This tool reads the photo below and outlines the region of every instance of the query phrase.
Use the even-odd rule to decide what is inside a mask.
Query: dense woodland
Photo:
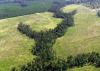
[[[42,12],[48,11],[53,12],[58,12],[58,11],[60,8],[66,6],[64,5],[77,4],[82,4],[87,7],[94,9],[95,8],[99,8],[100,6],[100,1],[98,0],[0,0],[0,10],[1,8],[0,13],[0,19],[8,18],[11,17],[20,16],[24,15],[31,14],[39,12],[39,13]],[[35,7],[34,2],[36,4],[37,3],[36,9],[35,9],[34,5]],[[5,5],[10,5],[8,7]],[[12,7],[10,9],[10,6],[14,6]],[[34,4],[29,4],[32,3]],[[44,6],[41,6],[42,5]],[[2,7],[3,6],[5,7]],[[52,8],[49,8],[50,7]]]
[[[75,4],[82,4],[93,9],[98,8],[100,8],[100,0],[69,0]]]
[[[55,7],[59,5],[59,6],[73,4],[82,4],[86,6],[94,9],[95,8],[99,8],[100,6],[100,0],[61,0],[63,1],[55,0],[51,0],[54,4],[54,6],[52,6],[56,9]],[[0,0],[0,4],[5,3],[19,3],[22,7],[27,6],[27,3],[25,2],[30,1],[40,1],[40,2],[44,1],[45,2],[49,0]]]

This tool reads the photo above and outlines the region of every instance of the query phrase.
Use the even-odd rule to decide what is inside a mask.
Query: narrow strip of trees
[[[91,64],[95,66],[96,67],[100,67],[100,56],[99,54],[94,52],[85,54],[80,54],[76,56],[69,56],[66,60],[57,58],[56,55],[53,50],[52,47],[55,42],[57,38],[62,37],[64,35],[68,28],[69,27],[74,25],[74,21],[73,16],[76,12],[77,11],[74,11],[70,13],[64,13],[58,12],[56,15],[55,13],[56,17],[60,17],[59,16],[64,19],[61,23],[57,25],[58,26],[54,28],[44,32],[45,31],[37,32],[32,30],[29,25],[26,25],[22,23],[19,24],[17,29],[22,33],[31,38],[35,40],[36,44],[32,51],[33,55],[36,55],[37,56],[36,59],[31,62],[27,64],[22,66],[20,70],[21,71],[65,71],[68,69],[66,68],[80,67],[84,66],[86,64]],[[15,68],[13,68],[12,71],[17,71],[17,69]]]
[[[36,44],[32,51],[33,55],[36,55],[37,56],[36,59],[31,62],[27,64],[22,66],[20,70],[18,70],[15,68],[12,69],[12,71],[65,71],[69,68],[77,67],[81,67],[85,65],[86,64],[94,65],[96,67],[100,67],[100,54],[99,54],[95,52],[84,54],[79,54],[76,56],[69,56],[66,60],[57,58],[56,55],[53,50],[52,47],[55,42],[56,39],[64,35],[67,30],[67,28],[74,25],[74,22],[72,12],[70,15],[70,13],[68,14],[63,14],[65,15],[61,14],[64,16],[64,19],[62,23],[60,24],[58,24],[58,26],[56,28],[48,30],[49,31],[42,32],[44,31],[38,32],[32,31],[32,28],[31,30],[30,26],[20,23],[18,26],[18,30],[22,33],[31,38],[35,40]]]
[[[22,23],[19,24],[17,29],[22,33],[31,38],[35,40],[36,44],[32,51],[33,55],[36,55],[37,56],[36,60],[33,60],[33,62],[29,63],[28,64],[23,66],[21,69],[21,71],[65,71],[67,66],[66,65],[66,61],[62,59],[57,58],[52,48],[53,44],[55,43],[56,39],[64,35],[67,30],[68,27],[73,26],[74,23],[73,16],[72,14],[62,13],[63,17],[64,15],[64,20],[59,24],[58,24],[56,28],[52,29],[49,30],[44,32],[45,31],[38,32],[32,31],[32,30],[29,25],[26,25]],[[14,71],[14,69],[12,70]]]
[[[32,30],[29,25],[24,25],[26,24],[22,23],[19,24],[17,29],[22,33],[24,34],[32,39],[34,39],[36,44],[34,48],[33,46],[32,54],[38,56],[33,61],[27,64],[22,66],[20,70],[18,70],[15,68],[12,69],[12,71],[65,71],[68,69],[66,68],[80,67],[84,66],[86,64],[91,64],[95,66],[96,67],[100,67],[100,55],[98,53],[92,52],[94,53],[80,54],[76,56],[69,56],[66,60],[58,58],[57,56],[56,58],[56,55],[53,50],[52,47],[55,42],[57,38],[62,37],[66,32],[68,28],[69,27],[74,25],[74,21],[73,16],[76,12],[77,11],[74,11],[70,13],[63,13],[59,11],[59,9],[55,12],[53,13],[55,13],[55,17],[59,17],[65,19],[53,29],[48,30],[44,32],[45,31],[37,32]]]
[[[100,9],[97,13],[97,16],[100,17]]]
[[[94,65],[96,67],[100,67],[100,54],[95,52],[93,52],[89,53],[83,54],[85,53],[81,54],[76,55],[78,56],[69,56],[67,59],[67,67],[69,68],[78,67],[82,67],[87,64]]]

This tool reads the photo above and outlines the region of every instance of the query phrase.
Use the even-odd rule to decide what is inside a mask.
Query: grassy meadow
[[[21,22],[26,23],[24,24],[29,24],[33,30],[39,31],[42,30],[50,29],[56,27],[58,23],[59,23],[63,20],[52,17],[53,14],[51,13],[46,12],[44,13],[39,13],[33,14],[22,16],[16,17],[5,19],[0,20],[0,71],[11,71],[9,70],[13,67],[17,67],[26,63],[30,62],[35,56],[32,55],[31,52],[33,46],[35,45],[34,40],[33,40],[29,38],[24,35],[21,34],[17,29],[17,25]]]
[[[77,10],[77,12],[74,16],[74,20],[75,26],[69,28],[66,33],[63,37],[57,39],[56,42],[53,47],[58,57],[59,56],[61,58],[66,58],[70,55],[73,55],[74,56],[81,53],[86,53],[95,51],[96,52],[100,53],[100,19],[96,14],[96,12],[92,11],[92,10],[80,5],[69,5],[71,6],[67,6],[61,9],[64,12],[69,12],[75,10]],[[94,68],[96,67],[90,66],[86,66],[81,68],[75,68],[68,71],[100,71],[100,67],[99,69]]]
[[[35,56],[32,55],[31,50],[32,48],[35,44],[34,40],[31,39],[20,33],[17,29],[18,24],[21,22],[25,23],[23,24],[28,24],[33,29],[31,30],[39,31],[43,30],[44,31],[46,30],[55,28],[62,20],[62,19],[53,17],[53,13],[47,12],[41,13],[37,13],[34,12],[39,12],[46,11],[51,7],[52,3],[53,2],[49,2],[45,3],[43,2],[34,1],[34,3],[26,3],[31,5],[24,8],[17,4],[14,4],[14,5],[10,3],[8,4],[0,4],[0,18],[5,17],[2,15],[9,16],[17,16],[19,17],[14,17],[0,20],[0,71],[10,71],[12,67],[18,67],[28,62],[32,61]],[[70,12],[74,10],[77,10],[77,12],[74,16],[74,20],[75,26],[69,28],[66,33],[63,37],[57,39],[56,42],[53,47],[58,57],[59,56],[61,58],[66,58],[70,55],[72,55],[74,56],[81,53],[86,53],[95,51],[96,52],[100,53],[100,19],[96,14],[96,12],[90,9],[80,5],[69,5],[71,6],[67,6],[61,9],[61,11],[66,12]],[[93,66],[86,65],[86,66],[79,68],[68,69],[68,71],[100,71],[100,68],[96,68]],[[26,15],[23,14],[28,14],[30,13],[36,13],[35,14]],[[25,16],[18,16],[19,15],[23,15]]]
[[[81,68],[78,68],[68,69],[68,71],[100,71],[100,68],[96,68],[93,66],[85,66]]]

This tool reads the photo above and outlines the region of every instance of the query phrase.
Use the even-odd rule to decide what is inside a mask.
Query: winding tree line
[[[65,35],[63,34],[60,35],[58,34],[54,32],[52,31],[54,30],[50,30],[46,32],[43,32],[43,31],[39,33],[38,31],[38,33],[34,31],[33,33],[32,31],[29,27],[28,25],[21,24],[20,23],[18,28],[21,33],[25,34],[31,38],[35,38],[36,44],[36,45],[33,51],[32,51],[34,55],[38,56],[37,57],[34,62],[34,59],[33,62],[29,63],[28,64],[23,66],[21,69],[21,71],[64,71],[68,68],[72,68],[78,66],[76,67],[81,67],[85,65],[86,64],[90,64],[95,66],[96,67],[100,67],[100,56],[99,54],[95,52],[84,54],[80,54],[76,56],[70,56],[65,60],[57,58],[54,53],[52,49],[52,45],[54,44],[56,38],[61,36],[61,35]],[[18,71],[14,69],[13,71]],[[57,35],[58,36],[53,36],[53,35]],[[34,34],[29,33],[31,32]],[[27,34],[25,33],[28,32]],[[22,27],[24,28],[21,28]]]
[[[56,39],[64,35],[68,27],[73,25],[74,24],[73,15],[72,13],[67,14],[67,13],[65,14],[64,12],[63,17],[64,15],[64,20],[60,23],[62,24],[58,24],[56,28],[48,30],[49,31],[42,32],[44,31],[38,32],[32,31],[32,30],[29,25],[26,25],[21,23],[18,25],[18,29],[21,33],[25,34],[29,37],[35,40],[36,44],[32,51],[33,55],[36,55],[37,57],[34,63],[34,59],[33,62],[29,63],[21,68],[21,71],[65,71],[67,66],[66,65],[66,61],[62,59],[57,58],[52,48],[53,44],[54,44]],[[14,68],[13,70],[15,70]]]
[[[100,54],[95,52],[93,52],[89,53],[83,54],[85,53],[81,54],[76,55],[78,56],[69,56],[67,59],[67,67],[69,68],[78,67],[82,67],[86,64],[94,65],[96,67],[100,67]]]
[[[36,56],[35,60],[34,60],[31,62],[27,64],[22,66],[20,70],[18,70],[15,68],[12,69],[12,71],[65,71],[69,68],[72,68],[76,66],[78,67],[83,66],[88,63],[89,64],[91,64],[95,66],[96,67],[100,67],[100,55],[98,53],[92,52],[94,53],[80,54],[76,56],[70,56],[65,60],[66,59],[61,59],[57,57],[56,56],[56,55],[53,50],[52,47],[55,42],[57,38],[62,37],[64,35],[68,28],[69,27],[74,25],[73,15],[74,15],[76,11],[74,11],[70,13],[62,13],[60,12],[56,14],[56,17],[60,17],[64,19],[64,20],[53,29],[48,30],[44,32],[45,31],[37,32],[32,30],[29,25],[26,25],[22,23],[19,24],[17,29],[22,33],[31,38],[35,40],[36,44],[32,51],[33,55],[37,55]]]

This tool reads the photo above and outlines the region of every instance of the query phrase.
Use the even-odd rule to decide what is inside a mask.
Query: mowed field
[[[53,15],[54,14],[47,12],[43,12],[45,13],[39,13],[33,14],[22,16],[16,17],[5,19],[0,20],[0,71],[11,71],[9,70],[13,67],[19,67],[19,66],[29,62],[33,60],[35,56],[33,56],[31,52],[32,48],[35,44],[34,40],[31,39],[20,33],[17,29],[18,24],[21,22],[24,22],[22,23],[30,25],[32,29],[37,31],[51,29],[57,26],[57,24],[58,24],[63,20],[56,18],[52,17]]]
[[[58,57],[59,56],[61,58],[66,58],[70,55],[73,55],[74,56],[78,54],[92,52],[94,52],[92,51],[100,53],[100,19],[96,14],[96,12],[90,9],[80,5],[69,5],[71,6],[67,6],[61,9],[64,12],[69,12],[75,10],[77,10],[77,12],[74,16],[74,20],[75,26],[69,28],[66,33],[63,37],[57,39],[56,42],[53,47]],[[88,66],[88,65],[86,66],[81,68],[77,68],[69,70],[67,71],[100,71],[100,68],[96,68],[92,66]]]

